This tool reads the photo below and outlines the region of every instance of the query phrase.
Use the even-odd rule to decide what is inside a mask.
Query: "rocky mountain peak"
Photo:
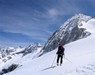
[[[77,41],[76,40],[84,38],[90,35],[90,32],[84,31],[86,30],[82,28],[78,28],[79,25],[82,25],[83,20],[85,22],[86,22],[90,20],[92,18],[89,16],[87,16],[83,14],[77,14],[75,15],[69,19],[57,30],[56,30],[48,40],[42,50],[43,53],[51,51],[58,47],[58,45],[59,43],[64,44],[64,45],[73,41]]]

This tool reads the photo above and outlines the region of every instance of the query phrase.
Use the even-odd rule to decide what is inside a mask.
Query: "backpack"
[[[64,54],[64,52],[65,48],[61,46],[59,46],[58,49],[57,54],[65,55]]]

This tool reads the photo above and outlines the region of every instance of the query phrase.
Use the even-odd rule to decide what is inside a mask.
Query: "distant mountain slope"
[[[88,16],[82,14],[78,14],[69,19],[57,30],[56,30],[48,40],[43,48],[42,53],[48,52],[54,50],[56,47],[57,49],[58,44],[60,43],[65,44],[69,43],[73,41],[77,41],[76,40],[84,38],[90,35],[90,32],[84,31],[87,29],[83,28],[79,28],[77,27],[82,25],[82,22],[86,22],[90,20],[91,18],[92,17]]]
[[[0,49],[0,59],[2,62],[6,62],[11,59],[12,59],[13,56],[21,54],[23,56],[27,55],[31,53],[33,53],[31,54],[35,53],[34,58],[38,52],[39,53],[42,48],[41,44],[39,43],[35,43],[35,44],[27,46],[28,47],[22,47],[20,46],[15,48],[15,47],[1,48]]]

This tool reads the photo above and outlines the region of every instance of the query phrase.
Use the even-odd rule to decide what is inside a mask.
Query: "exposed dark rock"
[[[92,17],[81,14],[77,14],[79,15],[76,15],[70,19],[67,20],[64,24],[65,25],[63,25],[57,30],[56,30],[48,40],[42,50],[42,54],[41,55],[44,53],[51,51],[57,48],[59,43],[64,44],[64,45],[71,42],[84,38],[85,38],[91,34],[91,33],[86,31],[86,29],[82,28],[78,28],[79,25],[82,25],[83,20],[85,22],[86,22],[90,20],[91,18]]]
[[[13,64],[7,68],[2,69],[2,72],[0,74],[2,75],[6,73],[10,72],[16,69],[18,66],[17,64]]]

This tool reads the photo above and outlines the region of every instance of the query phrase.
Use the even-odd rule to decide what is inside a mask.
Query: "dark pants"
[[[57,59],[57,63],[59,63],[59,58],[60,60],[60,64],[62,64],[63,60],[63,55],[58,54]]]

